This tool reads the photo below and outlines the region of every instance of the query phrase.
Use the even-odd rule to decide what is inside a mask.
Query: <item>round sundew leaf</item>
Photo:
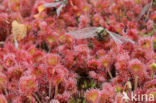
[[[86,95],[87,101],[90,103],[98,103],[100,95],[98,90],[94,89],[92,89],[88,91],[87,90]]]
[[[153,97],[150,99],[154,99],[155,101],[156,97],[156,89],[154,88],[150,88],[152,89],[148,89],[146,93],[149,97]],[[154,102],[153,101],[153,103],[154,103]]]

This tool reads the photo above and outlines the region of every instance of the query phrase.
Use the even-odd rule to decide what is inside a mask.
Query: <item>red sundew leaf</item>
[[[146,94],[150,96],[150,98],[152,94],[153,100],[155,100],[156,98],[156,88],[150,88],[152,89],[148,89],[146,92]],[[151,98],[151,100],[152,100],[152,99]],[[153,101],[153,103],[154,103],[154,102]]]
[[[99,64],[97,60],[93,59],[89,60],[88,59],[87,65],[89,69],[91,69],[96,70],[99,66]]]
[[[59,55],[55,54],[48,54],[45,59],[47,64],[50,66],[55,66],[60,62],[60,58]]]
[[[38,82],[37,82],[35,77],[30,75],[31,76],[24,76],[20,78],[19,84],[20,92],[26,94],[30,94],[36,91],[37,91],[38,87],[37,89],[38,85]]]
[[[8,68],[13,66],[16,65],[16,61],[15,58],[16,58],[14,54],[10,53],[8,54],[3,57],[4,65],[5,68]]]
[[[119,94],[117,95],[116,95],[115,99],[115,103],[124,103],[126,102],[122,99],[123,97],[123,95]]]
[[[54,77],[53,80],[53,84],[56,86],[60,84],[64,79],[63,75],[58,75]]]
[[[143,49],[151,50],[152,48],[152,41],[150,37],[144,37],[140,38],[140,40],[138,42],[139,46]]]
[[[86,94],[86,98],[89,103],[98,103],[99,102],[100,94],[99,90],[97,89],[91,89],[87,91]]]
[[[20,78],[23,71],[23,69],[19,66],[18,65],[8,68],[8,75],[9,73],[8,77],[11,78],[19,79]]]
[[[156,79],[152,79],[154,80],[147,81],[144,85],[144,88],[147,89],[149,89],[156,86]]]
[[[54,99],[53,99],[49,102],[52,103],[60,103],[58,100]]]
[[[4,95],[1,94],[0,97],[0,103],[7,103],[7,100]]]
[[[140,77],[144,75],[146,71],[145,70],[143,63],[138,59],[134,59],[130,60],[128,65],[130,65],[128,67],[130,71],[135,77],[138,76]]]

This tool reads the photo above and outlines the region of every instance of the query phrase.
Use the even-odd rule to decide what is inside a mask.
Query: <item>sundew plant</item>
[[[156,103],[156,0],[0,0],[0,103]]]

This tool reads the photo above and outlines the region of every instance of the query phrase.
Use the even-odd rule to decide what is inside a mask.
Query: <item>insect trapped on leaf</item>
[[[97,36],[97,38],[101,38],[100,39],[104,37],[108,34],[109,34],[109,35],[116,43],[120,43],[121,44],[125,42],[132,42],[130,43],[134,44],[136,43],[132,40],[128,38],[121,36],[120,35],[110,31],[102,27],[90,27],[82,29],[74,31],[72,31],[65,34],[70,34],[73,38],[78,39],[82,39],[93,38]]]

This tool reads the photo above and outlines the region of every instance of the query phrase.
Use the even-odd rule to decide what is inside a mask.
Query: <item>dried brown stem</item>
[[[36,96],[35,92],[33,95],[35,96],[36,100],[40,103],[42,103],[39,98],[37,94]]]
[[[108,73],[111,79],[113,79],[113,77],[109,69],[108,68]]]
[[[135,78],[134,89],[135,91],[138,86],[138,81],[139,77],[137,76]]]

